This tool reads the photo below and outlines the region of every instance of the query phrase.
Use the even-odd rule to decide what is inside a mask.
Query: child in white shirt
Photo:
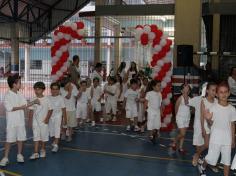
[[[4,155],[3,159],[0,162],[0,166],[6,166],[9,162],[8,156],[10,151],[11,145],[11,143],[17,142],[18,150],[17,158],[17,162],[22,163],[24,162],[24,158],[22,154],[23,147],[23,143],[26,139],[25,120],[24,110],[28,107],[33,105],[34,104],[39,104],[39,101],[37,100],[27,104],[27,102],[25,98],[19,91],[21,87],[21,78],[20,76],[16,74],[16,75],[9,76],[7,80],[10,89],[5,95],[4,102],[4,106],[6,110],[6,139]]]
[[[79,120],[80,125],[84,124],[88,117],[88,106],[92,105],[91,104],[91,97],[89,93],[87,91],[86,93],[87,87],[87,82],[85,81],[81,81],[80,83],[80,87],[77,99],[77,105],[76,112],[77,116],[76,116]]]
[[[40,105],[35,105],[30,108],[29,123],[32,124],[33,134],[34,148],[34,152],[30,157],[31,161],[39,158],[45,158],[46,156],[46,143],[49,139],[49,134],[48,123],[53,111],[48,97],[44,96],[43,93],[45,89],[45,84],[42,82],[36,82],[34,85],[34,90],[36,97],[35,99],[37,99],[40,101]],[[41,144],[40,156],[39,154],[39,141]]]
[[[133,124],[134,121],[134,131],[140,131],[140,128],[138,126],[138,100],[139,102],[138,95],[138,89],[137,91],[138,85],[138,81],[135,79],[131,79],[130,82],[130,87],[126,92],[124,96],[125,97],[124,104],[126,112],[126,117],[129,121],[126,128],[127,131],[130,131],[131,127]]]
[[[64,78],[66,79],[62,80],[62,87],[60,91],[62,96],[63,96],[66,108],[67,124],[68,131],[68,135],[67,142],[70,142],[72,139],[73,128],[76,127],[77,127],[76,110],[76,101],[78,93],[77,87],[73,84],[72,84],[70,79],[68,78]],[[61,139],[64,140],[65,140],[65,132],[64,130]]]
[[[162,96],[160,90],[161,92],[161,82],[156,80],[152,80],[150,83],[149,89],[147,92],[145,99],[146,99],[145,103],[145,107],[147,107],[147,130],[149,130],[149,137],[151,141],[152,141],[154,145],[156,141],[156,138],[161,127],[161,110]]]
[[[61,125],[65,126],[67,122],[66,115],[66,108],[65,104],[64,99],[60,94],[60,85],[57,83],[52,83],[50,86],[51,92],[51,96],[49,96],[49,98],[53,111],[52,115],[49,122],[49,132],[51,137],[54,137],[53,144],[52,142],[53,149],[52,147],[52,152],[57,152],[59,148],[58,146],[60,138],[61,130]]]
[[[99,80],[98,78],[94,78],[93,81],[93,85],[91,89],[91,100],[92,114],[91,112],[92,116],[92,126],[95,126],[95,118],[94,118],[95,116],[99,118],[98,119],[100,118],[102,109],[101,104],[101,100],[103,96],[103,92],[101,87],[99,85]],[[103,120],[104,119],[100,120],[103,121]]]
[[[177,126],[179,130],[179,133],[172,144],[172,147],[175,151],[176,147],[176,143],[180,142],[179,143],[179,152],[184,154],[185,152],[183,148],[183,145],[187,129],[189,127],[190,117],[190,108],[187,104],[189,98],[189,94],[191,89],[189,85],[187,84],[183,84],[181,87],[181,91],[182,95],[177,99],[175,106],[176,120]]]
[[[108,84],[104,89],[104,93],[105,93],[107,97],[106,98],[106,102],[105,106],[106,110],[106,113],[109,117],[111,110],[112,112],[112,113],[111,117],[112,121],[116,121],[117,105],[117,87],[115,83],[115,78],[111,77],[110,76],[108,80]]]
[[[234,107],[228,103],[228,97],[230,96],[230,92],[228,84],[224,82],[217,85],[217,91],[218,103],[215,103],[210,109],[206,109],[204,113],[204,117],[208,122],[211,126],[211,132],[210,136],[208,153],[203,163],[199,163],[198,168],[201,176],[206,175],[205,171],[208,164],[214,166],[216,165],[220,155],[221,155],[221,162],[224,166],[224,176],[229,176],[230,167],[231,159],[231,147],[235,147],[235,127],[234,123],[236,120],[236,111]]]
[[[86,92],[90,98],[91,96],[91,94],[92,82],[90,78],[86,78],[86,80],[85,80],[87,85]],[[92,121],[93,121],[92,109],[91,108],[93,107],[89,106],[88,107],[87,118],[86,122],[89,123]]]

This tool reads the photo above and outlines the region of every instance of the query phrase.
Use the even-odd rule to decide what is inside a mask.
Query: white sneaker
[[[8,158],[4,157],[0,162],[0,166],[1,166],[5,167],[9,162]]]
[[[30,158],[28,159],[33,160],[39,159],[39,154],[37,153],[33,153],[30,157]]]
[[[140,131],[140,128],[137,126],[135,126],[134,131],[136,132]]]
[[[52,150],[51,151],[55,153],[58,152],[59,148],[57,144],[54,144]]]
[[[91,126],[94,127],[95,125],[95,121],[92,121],[92,122]]]
[[[130,131],[130,126],[129,124],[126,128],[127,131]]]
[[[45,158],[46,156],[46,151],[44,150],[40,150],[40,158]]]
[[[24,156],[21,154],[17,154],[17,162],[20,163],[24,163]]]
[[[117,121],[117,118],[114,116],[112,120],[113,122]]]

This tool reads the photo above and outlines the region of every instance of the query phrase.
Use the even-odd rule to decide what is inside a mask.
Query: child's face
[[[39,88],[35,88],[34,91],[36,96],[42,96],[44,91],[44,89]]]
[[[153,88],[154,91],[159,92],[161,91],[161,83],[157,83]]]
[[[60,90],[58,86],[53,86],[51,89],[51,95],[54,96],[58,96],[60,92]]]
[[[133,83],[132,85],[131,83],[131,89],[136,90],[137,90],[138,86],[138,84],[137,83]]]
[[[211,85],[208,90],[205,91],[207,91],[207,95],[211,97],[215,97],[216,95],[216,85]]]
[[[143,85],[146,86],[148,85],[148,80],[147,79],[143,79]]]
[[[87,85],[86,83],[82,83],[80,87],[82,91],[86,91]]]
[[[230,97],[230,92],[228,88],[224,86],[220,86],[222,87],[218,87],[217,91],[217,95],[220,102],[221,101],[227,102],[228,100],[229,95]]]
[[[17,83],[13,84],[13,88],[16,88],[18,91],[21,87],[21,80],[18,80]]]
[[[93,83],[94,87],[97,87],[99,84],[100,83],[96,80],[94,80]]]
[[[114,81],[110,79],[109,78],[108,83],[109,85],[113,85],[114,83]]]
[[[187,96],[190,92],[190,88],[189,85],[186,84],[186,86],[185,84],[182,90],[182,94],[187,94]]]

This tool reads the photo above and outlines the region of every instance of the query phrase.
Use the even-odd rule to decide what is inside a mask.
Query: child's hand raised
[[[213,114],[213,112],[210,112],[209,109],[206,109],[204,112],[204,117],[208,120],[212,120]]]

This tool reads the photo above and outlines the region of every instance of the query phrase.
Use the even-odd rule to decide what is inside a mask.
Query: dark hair
[[[79,56],[78,55],[74,55],[73,58],[73,62],[77,61],[78,59],[79,61]]]
[[[226,87],[229,91],[230,89],[228,82],[224,81],[220,82],[217,86],[217,92],[220,87]]]
[[[208,82],[206,88],[206,90],[210,90],[208,89],[212,86],[216,86],[218,85],[214,82]]]
[[[135,71],[136,75],[138,71],[137,70],[137,66],[135,62],[133,60],[130,65],[129,71]],[[132,68],[132,64],[136,65],[134,66],[136,67]]]
[[[101,63],[97,63],[95,66],[95,69],[98,68],[102,67],[102,64]]]
[[[185,86],[188,86],[189,88],[189,94],[191,92],[191,88],[189,84],[184,83],[180,86],[181,92],[183,90]]]
[[[121,76],[118,74],[116,75],[118,78],[116,81],[120,83],[121,85],[123,81]]]
[[[50,89],[52,89],[54,87],[58,87],[56,88],[60,89],[60,84],[57,82],[53,82],[52,84],[51,82]]]
[[[18,74],[13,74],[15,75],[11,75],[7,78],[8,86],[12,89],[13,88],[13,84],[17,84],[18,82],[21,78]]]
[[[71,82],[71,78],[70,77],[66,77],[62,79],[61,82],[61,87],[65,87],[66,85],[67,84]]]
[[[34,89],[38,89],[37,88],[39,89],[43,89],[44,91],[46,87],[44,83],[42,82],[36,82],[33,87]]]
[[[146,89],[146,93],[152,91],[153,91],[153,87],[155,87],[158,83],[162,83],[161,82],[160,80],[151,80],[148,84],[148,85]]]
[[[236,69],[235,65],[234,67],[231,67],[229,76],[232,76],[234,68],[235,69]]]
[[[133,79],[130,80],[130,85],[134,84],[138,84],[138,80],[133,78]]]
[[[86,84],[87,87],[87,82],[88,81],[84,80],[80,82],[80,85],[85,84]]]
[[[99,79],[100,78],[97,77],[93,78],[93,82],[96,81],[100,82],[99,81]]]
[[[114,83],[116,83],[116,81],[115,77],[110,76],[109,79],[111,81]]]
[[[118,73],[121,73],[124,68],[125,70],[126,64],[126,62],[121,62],[121,63],[117,70]]]

